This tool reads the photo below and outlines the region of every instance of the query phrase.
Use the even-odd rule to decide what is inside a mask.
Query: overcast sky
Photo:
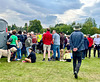
[[[87,17],[91,17],[95,19],[97,24],[100,25],[100,0],[0,0],[0,18],[5,18],[3,19],[7,20],[8,24],[11,25],[15,23],[18,26],[24,26],[24,24],[29,22],[29,20],[32,20],[37,19],[41,21],[43,27],[45,28],[51,26],[49,25],[53,26],[58,23],[65,23],[69,24],[73,22],[74,21],[81,23],[83,23]]]

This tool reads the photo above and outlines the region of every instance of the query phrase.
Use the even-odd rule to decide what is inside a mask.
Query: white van
[[[0,19],[0,49],[7,49],[7,45],[6,44],[7,40],[8,28],[8,24],[4,19]]]

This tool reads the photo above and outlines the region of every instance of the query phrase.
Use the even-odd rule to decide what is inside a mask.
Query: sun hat
[[[80,30],[82,28],[78,25],[73,25],[75,26],[72,26],[74,30]]]

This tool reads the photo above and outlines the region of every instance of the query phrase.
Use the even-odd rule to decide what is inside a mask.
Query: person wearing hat
[[[73,31],[70,37],[70,46],[72,51],[73,57],[73,66],[74,76],[77,80],[78,76],[78,73],[81,65],[82,57],[81,59],[82,55],[82,51],[85,49],[84,44],[84,36],[82,32],[80,32],[80,28],[81,29],[79,25],[75,25],[74,27],[73,25],[74,33]],[[78,60],[78,64],[77,62]]]

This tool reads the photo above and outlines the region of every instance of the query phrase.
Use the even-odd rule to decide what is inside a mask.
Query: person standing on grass
[[[63,61],[63,55],[64,49],[63,51],[64,41],[64,37],[62,31],[60,34],[60,61]]]
[[[84,36],[82,32],[80,32],[80,26],[79,25],[75,25],[74,28],[75,31],[71,34],[70,39],[70,45],[72,50],[73,58],[73,66],[74,76],[77,80],[78,76],[78,73],[81,65],[82,57],[81,59],[82,55],[82,51],[85,49],[84,44]],[[78,63],[77,64],[77,62],[78,62]]]
[[[100,58],[100,36],[98,34],[96,38],[94,38],[94,56],[95,58],[96,51],[97,49],[98,53],[98,58]]]
[[[70,41],[69,43],[70,39],[70,36],[67,36],[67,50],[70,50]]]
[[[32,45],[32,39],[30,34],[28,32],[27,34],[27,38],[25,42],[26,52],[27,50],[27,53],[28,57],[30,53],[29,54],[29,49]]]
[[[35,36],[33,32],[32,39],[32,43],[33,43],[32,47],[35,53],[35,49],[37,41],[36,34]]]
[[[25,30],[23,33],[23,38],[24,36],[23,41],[22,45],[23,45],[21,50],[21,54],[23,57],[23,53],[24,54],[26,58],[26,51],[25,42],[27,38],[27,34]]]
[[[87,40],[88,38],[89,44],[88,48],[89,54],[89,59],[91,56],[91,49],[93,44],[93,40],[90,35],[89,33]]]
[[[21,59],[21,55],[22,43],[20,40],[20,38],[18,38],[18,44],[19,48],[17,48],[17,60],[20,60]]]
[[[48,52],[48,61],[50,61],[50,52],[52,39],[52,33],[51,35],[50,30],[51,29],[47,28],[47,32],[43,34],[43,45],[44,51],[43,60],[41,61],[45,61],[46,49]]]
[[[84,50],[82,55],[82,59],[86,59],[84,58],[87,57],[87,53],[89,44],[88,38],[87,40],[86,35],[84,35],[84,42],[85,50]]]
[[[9,45],[9,49],[10,48],[14,47],[19,48],[18,43],[18,39],[16,35],[16,30],[13,30],[12,33],[13,34],[9,37],[12,38],[11,44]],[[11,56],[11,60],[13,61],[17,61],[15,60],[16,54],[16,53],[15,51],[12,58]]]
[[[54,62],[56,59],[56,50],[58,54],[58,62],[60,59],[60,38],[59,34],[56,33],[56,30],[53,30],[53,41],[54,43],[53,48],[54,56],[53,54],[54,58],[53,56],[54,60],[53,58]]]

